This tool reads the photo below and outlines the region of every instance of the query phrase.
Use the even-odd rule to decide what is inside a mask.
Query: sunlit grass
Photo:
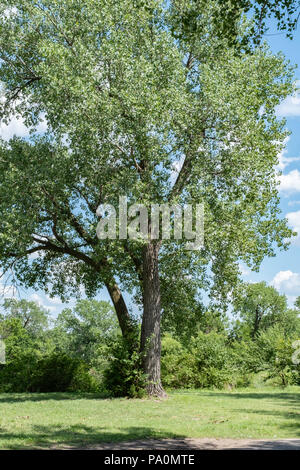
[[[143,400],[113,399],[103,399],[95,395],[87,394],[82,395],[62,393],[36,394],[0,394],[0,448],[10,448],[47,447],[63,445],[79,447],[94,443],[144,438],[179,437],[268,438],[300,438],[300,387],[290,387],[285,389],[266,388],[262,389],[245,389],[232,392],[199,390],[170,392],[167,400],[147,399]]]

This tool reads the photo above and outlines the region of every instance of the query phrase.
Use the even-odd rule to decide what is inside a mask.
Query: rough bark
[[[253,340],[256,336],[258,331],[262,316],[260,312],[259,311],[259,306],[256,307],[255,315],[254,328],[253,326],[252,336]]]
[[[145,247],[143,251],[143,315],[141,337],[141,351],[143,355],[143,367],[144,371],[147,376],[147,391],[148,395],[161,397],[166,396],[161,383],[161,372],[160,368],[161,346],[160,328],[161,312],[160,289],[158,262],[159,244],[149,243]]]
[[[117,316],[119,324],[122,334],[123,338],[127,340],[129,345],[133,347],[136,339],[136,334],[135,327],[129,313],[125,302],[121,292],[118,286],[115,282],[111,282],[106,284],[106,286],[113,304],[116,311]]]

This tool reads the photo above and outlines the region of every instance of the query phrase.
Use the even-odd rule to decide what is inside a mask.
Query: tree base
[[[166,398],[167,398],[168,395],[167,394],[164,390],[161,384],[157,384],[149,383],[146,388],[147,394],[149,397]]]

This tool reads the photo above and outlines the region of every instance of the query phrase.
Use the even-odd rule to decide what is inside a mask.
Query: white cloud
[[[279,162],[277,166],[278,170],[282,171],[289,165],[293,162],[300,161],[300,157],[287,157],[288,149],[287,150],[287,145],[290,139],[290,136],[287,136],[284,141],[283,144],[283,148],[281,152],[279,153],[278,158]]]
[[[293,206],[298,205],[300,204],[300,200],[290,200],[292,201],[288,201],[288,206]]]
[[[57,305],[45,305],[45,302],[41,295],[35,293],[30,295],[29,300],[36,302],[39,306],[51,312],[52,313],[57,313]],[[48,296],[46,296],[47,300],[50,299]],[[61,303],[60,300],[59,302]]]
[[[271,282],[271,283],[276,289],[280,290],[284,289],[290,292],[294,292],[295,289],[298,289],[300,292],[300,275],[299,273],[295,273],[289,270],[285,271],[279,271],[275,276]]]
[[[286,218],[287,218],[290,225],[293,230],[298,233],[297,237],[293,239],[293,244],[299,245],[300,247],[300,211],[295,211],[297,212],[291,212],[286,214]]]
[[[7,298],[15,298],[17,293],[17,291],[15,287],[11,285],[6,285],[2,283],[0,283],[0,297]]]
[[[289,193],[300,192],[300,170],[296,169],[291,171],[287,174],[284,174],[279,177],[280,183],[280,191],[283,192]]]
[[[43,300],[41,296],[35,293],[30,295],[29,300],[33,301],[37,303],[41,306],[42,306],[43,302]]]
[[[3,11],[1,15],[2,18],[9,18],[14,15],[16,15],[18,10],[17,9],[16,7],[10,7],[12,8],[8,8]]]
[[[247,276],[249,275],[251,271],[241,263],[239,265],[239,269],[242,276]]]
[[[1,123],[0,128],[0,135],[3,139],[7,141],[13,137],[15,135],[19,137],[28,137],[29,135],[29,131],[27,127],[25,126],[23,121],[14,117],[8,125]]]
[[[23,138],[29,137],[30,133],[29,128],[25,125],[24,121],[21,117],[13,116],[8,124],[0,121],[0,137],[4,140],[8,141],[15,136]],[[47,130],[47,123],[44,114],[41,114],[39,123],[35,131],[36,133],[41,134],[45,133]],[[3,96],[1,96],[1,101],[3,101]]]
[[[278,165],[278,169],[282,171],[283,171],[286,166],[286,156],[287,152],[288,152],[286,147],[290,139],[290,136],[287,136],[284,141],[283,144],[284,147],[283,148],[279,154],[278,157],[279,162]]]
[[[44,253],[34,252],[30,254],[29,253],[28,258],[34,260],[32,259],[36,259],[39,258],[40,254],[42,254]]]
[[[287,295],[288,302],[288,306],[291,308],[294,308],[294,305],[296,300],[298,296],[299,295]]]
[[[277,107],[276,112],[278,116],[286,117],[291,116],[300,116],[300,95],[297,91],[294,95],[290,96],[289,96],[278,106]]]
[[[292,306],[296,299],[300,294],[300,273],[295,273],[289,270],[286,271],[282,271],[278,272],[270,283],[274,287],[279,291],[287,295],[289,303]]]
[[[48,302],[54,304],[60,305],[62,303],[60,298],[58,297],[54,297],[52,298],[48,295],[45,296]]]
[[[288,193],[300,192],[300,173],[298,169],[295,169],[286,174],[278,175],[278,180],[280,184],[280,191],[290,194]],[[299,161],[300,157],[287,157],[288,150],[287,149],[287,145],[291,137],[287,136],[283,143],[283,147],[281,151],[278,155],[278,163],[277,168],[281,173],[289,165],[293,162]]]
[[[52,313],[56,314],[58,313],[57,306],[45,306],[44,304],[43,308],[44,308]]]

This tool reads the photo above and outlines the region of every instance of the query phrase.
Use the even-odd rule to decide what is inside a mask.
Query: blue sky
[[[286,294],[291,306],[296,298],[300,293],[300,91],[297,95],[289,97],[278,107],[277,112],[278,116],[287,118],[287,128],[292,132],[286,144],[286,149],[280,156],[280,168],[283,173],[280,187],[281,207],[283,215],[287,217],[289,221],[289,225],[299,234],[293,241],[288,251],[283,252],[278,250],[276,257],[267,259],[263,262],[259,273],[252,273],[245,267],[244,279],[250,282],[264,280],[275,287],[282,293]],[[267,40],[274,52],[282,51],[292,64],[296,64],[299,68],[295,71],[295,79],[299,81],[299,89],[300,87],[300,29],[296,32],[292,41],[286,38],[284,34],[277,32],[275,27],[271,26],[266,37]]]
[[[282,293],[287,294],[290,306],[300,294],[300,91],[299,94],[288,98],[278,107],[277,112],[280,117],[287,117],[287,128],[291,131],[291,135],[286,143],[286,148],[280,156],[280,167],[283,172],[280,185],[281,207],[283,215],[287,217],[290,225],[294,230],[299,232],[299,236],[295,238],[287,252],[278,251],[276,257],[264,260],[259,273],[253,273],[247,267],[242,266],[244,280],[250,282],[265,280],[268,284],[273,285]],[[282,51],[292,64],[300,65],[300,29],[296,32],[292,41],[286,38],[284,34],[277,32],[275,26],[271,27],[266,38],[274,52]],[[18,293],[12,291],[8,285],[3,293],[3,284],[0,289],[5,297],[15,295],[37,301],[46,308],[55,316],[67,305],[62,304],[59,298],[52,299],[41,291],[27,290],[22,290]],[[0,134],[4,139],[8,139],[14,135],[28,137],[28,131],[21,120],[13,119],[9,125],[0,125]],[[104,290],[97,296],[103,300],[109,300],[108,293]],[[299,80],[300,89],[300,69],[295,72],[295,80]],[[39,130],[42,134],[45,129],[45,124],[41,124]],[[67,304],[72,307],[73,302]]]

